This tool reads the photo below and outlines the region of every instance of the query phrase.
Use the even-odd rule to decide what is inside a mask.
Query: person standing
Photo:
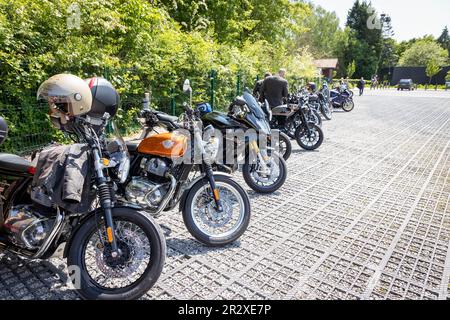
[[[362,96],[364,92],[365,85],[365,81],[363,77],[358,81],[358,83],[359,95]]]
[[[272,76],[272,74],[268,72],[264,74],[264,79],[257,81],[254,88],[253,92],[253,96],[258,100],[260,100],[261,95],[260,93],[262,85],[265,79]]]
[[[277,75],[268,77],[263,81],[260,91],[261,99],[263,102],[266,98],[271,108],[277,107],[284,104],[283,100],[288,98],[288,82],[285,78],[286,74],[286,69],[280,69]]]

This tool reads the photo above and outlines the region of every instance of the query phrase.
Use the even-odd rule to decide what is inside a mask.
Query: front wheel
[[[301,148],[306,150],[311,151],[318,149],[322,144],[324,139],[324,135],[322,129],[318,126],[310,122],[307,127],[303,125],[297,128],[296,135],[296,139]]]
[[[280,189],[285,183],[287,176],[287,166],[285,160],[274,152],[264,166],[259,159],[255,159],[256,163],[252,164],[246,163],[243,167],[243,177],[249,187],[258,193],[265,194],[270,194]]]
[[[329,106],[330,105],[325,104],[322,104],[321,107],[321,112],[325,119],[330,120],[328,121],[332,120],[332,111]]]
[[[282,155],[283,159],[287,161],[290,157],[292,153],[292,144],[290,139],[288,135],[282,132],[279,132],[279,137],[277,145],[274,146],[275,150],[281,155]]]
[[[164,236],[159,226],[153,219],[142,212],[129,208],[113,208],[112,215],[115,227],[115,232],[119,253],[118,257],[111,257],[111,246],[106,238],[105,224],[102,218],[97,219],[97,214],[87,219],[75,234],[70,246],[67,259],[69,270],[73,272],[72,280],[80,296],[85,299],[108,300],[131,300],[140,298],[155,284],[162,272],[166,254],[166,245]]]
[[[216,205],[210,185],[207,179],[203,179],[196,183],[190,190],[185,202],[183,210],[183,220],[188,230],[197,240],[206,245],[211,247],[222,246],[232,243],[241,237],[248,227],[250,221],[251,209],[248,195],[242,187],[234,181],[228,177],[220,175],[214,175],[214,179],[221,199],[222,211],[217,210]]]
[[[343,103],[342,107],[345,112],[351,112],[354,108],[354,101],[352,100],[347,100]]]
[[[322,126],[322,120],[320,114],[315,109],[311,109],[309,113],[307,115],[307,121],[315,124],[320,127]]]

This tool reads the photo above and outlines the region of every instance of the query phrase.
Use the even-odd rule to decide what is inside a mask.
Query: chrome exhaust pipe
[[[167,174],[167,176],[171,181],[170,187],[164,199],[163,199],[158,207],[158,209],[153,213],[151,214],[155,217],[159,217],[163,211],[166,207],[169,201],[173,196],[177,185],[177,180],[171,174]]]
[[[55,220],[54,225],[51,231],[40,248],[39,249],[32,257],[32,259],[38,259],[44,255],[47,251],[50,246],[53,242],[58,234],[60,233],[63,226],[64,225],[65,215],[64,211],[61,212],[57,206],[56,211],[57,209],[57,215]]]

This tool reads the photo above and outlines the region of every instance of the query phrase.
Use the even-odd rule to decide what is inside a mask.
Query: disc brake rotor
[[[138,270],[142,261],[143,261],[145,255],[143,242],[139,235],[128,229],[119,229],[116,233],[117,241],[119,252],[119,256],[115,258],[112,257],[111,252],[111,245],[107,243],[105,244],[98,243],[95,252],[95,258],[97,266],[101,272],[109,277],[118,278],[126,277]]]
[[[255,169],[252,173],[253,178],[257,181],[263,183],[271,183],[275,181],[278,178],[279,174],[279,168],[276,164],[273,158],[271,158],[269,162],[266,163],[267,168],[269,172],[262,171],[261,164],[258,162]]]
[[[214,228],[219,228],[224,226],[228,224],[232,219],[233,214],[233,210],[231,205],[232,201],[229,197],[222,194],[220,194],[222,209],[222,213],[217,211],[215,201],[211,198],[204,206],[204,208],[199,210],[201,214],[199,215],[202,222],[209,227]]]

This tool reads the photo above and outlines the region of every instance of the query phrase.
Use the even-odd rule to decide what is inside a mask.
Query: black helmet
[[[310,91],[315,92],[317,87],[315,83],[313,82],[309,82],[307,86],[309,90],[312,90]]]
[[[7,123],[3,117],[0,117],[0,146],[4,142],[7,136],[8,131],[8,127]]]
[[[103,78],[97,77],[94,77],[86,80],[87,84],[88,83],[92,93],[92,106],[90,112],[87,114],[91,117],[96,118],[102,118],[106,112],[112,117],[116,115],[120,102],[120,98],[118,93],[111,83],[107,80]]]

